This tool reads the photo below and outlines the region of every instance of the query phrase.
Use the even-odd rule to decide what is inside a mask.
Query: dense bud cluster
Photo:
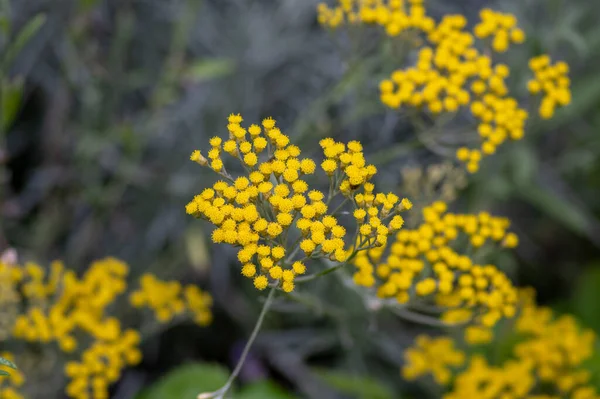
[[[327,196],[321,191],[310,187],[306,177],[315,173],[318,164],[310,158],[301,158],[301,152],[277,126],[272,118],[263,119],[261,127],[253,123],[247,129],[241,126],[242,116],[231,114],[228,120],[229,141],[214,136],[210,141],[211,148],[208,152],[209,163],[197,149],[190,158],[202,165],[208,165],[223,178],[201,192],[186,207],[186,213],[210,222],[216,227],[212,234],[212,242],[229,244],[238,248],[238,259],[242,265],[241,274],[253,279],[255,288],[262,290],[271,284],[289,293],[294,289],[296,276],[306,273],[306,261],[310,259],[326,258],[341,264],[365,249],[386,245],[388,236],[403,227],[403,219],[398,213],[403,209],[398,195],[375,192],[371,179],[377,172],[376,166],[366,163],[361,143],[354,141],[345,144],[327,138],[320,141],[324,159],[319,166],[330,182],[330,189]],[[347,243],[347,232],[338,219],[341,206],[347,203],[351,206],[358,224],[353,238]],[[247,174],[236,178],[229,175],[220,156],[223,151],[241,162]],[[342,198],[338,208],[331,211],[330,207],[338,193]],[[253,162],[246,162],[249,154]]]

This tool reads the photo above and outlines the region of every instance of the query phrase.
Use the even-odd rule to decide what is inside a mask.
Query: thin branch
[[[240,372],[248,354],[261,328],[267,313],[273,301],[277,287],[272,287],[269,293],[256,323],[250,337],[247,342],[235,368],[224,386],[217,391],[199,394],[197,399],[224,399],[231,386]]]

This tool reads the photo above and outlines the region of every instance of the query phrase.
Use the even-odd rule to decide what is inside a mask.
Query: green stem
[[[348,200],[348,197],[345,197],[345,198],[336,208],[331,214],[333,216],[337,215],[336,214]]]
[[[442,321],[442,320],[428,316],[418,313],[412,312],[404,308],[400,308],[390,307],[391,311],[398,316],[403,319],[424,325],[435,327],[452,327],[453,325]]]
[[[277,287],[272,287],[269,293],[253,330],[247,342],[235,368],[224,386],[217,391],[199,394],[197,399],[224,399],[227,393],[240,372],[248,354],[260,330],[266,315],[272,304],[275,293],[277,291]]]
[[[190,32],[194,26],[194,20],[203,0],[188,0],[185,5],[187,8],[173,28],[171,34],[168,55],[163,68],[163,72],[159,81],[155,87],[151,96],[151,110],[157,111],[172,100],[171,96],[173,90],[177,88],[178,81],[185,67],[185,51],[188,44]]]
[[[326,205],[327,205],[328,208],[335,195],[336,194],[335,189],[336,186],[335,181],[335,174],[328,177],[330,182],[329,188]]]
[[[360,248],[355,250],[346,261],[333,266],[321,271],[314,274],[302,277],[296,278],[295,281],[297,283],[303,283],[311,281],[328,274],[333,272],[349,264],[349,263],[357,254],[359,252],[364,249]]]
[[[294,243],[290,248],[293,248],[292,251],[289,256],[285,259],[284,263],[286,264],[290,264],[295,256],[298,252],[300,248],[299,243],[303,238],[301,235]]]

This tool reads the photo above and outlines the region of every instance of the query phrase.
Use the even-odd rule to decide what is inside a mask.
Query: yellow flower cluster
[[[306,259],[325,258],[338,262],[345,262],[353,253],[372,245],[384,245],[388,235],[402,226],[402,218],[396,214],[398,197],[392,194],[374,194],[374,185],[368,182],[378,170],[372,165],[366,164],[361,143],[354,141],[344,145],[329,138],[319,141],[325,158],[320,166],[329,178],[330,190],[328,198],[320,190],[310,189],[303,177],[314,173],[317,165],[311,158],[300,158],[301,152],[277,126],[272,118],[263,119],[261,127],[253,123],[246,129],[241,126],[242,116],[231,114],[228,119],[229,141],[214,136],[210,141],[211,147],[207,155],[210,160],[210,167],[224,178],[203,191],[187,204],[186,213],[207,220],[217,227],[212,234],[213,243],[225,243],[239,247],[238,258],[242,265],[241,273],[246,277],[252,278],[257,289],[263,290],[270,284],[279,285],[286,293],[293,290],[296,276],[306,273]],[[369,215],[369,222],[360,226],[360,237],[356,236],[352,243],[359,243],[355,248],[346,249],[346,229],[337,222],[336,211],[328,214],[329,206],[338,192],[347,198],[339,206],[350,200],[356,209],[355,217],[362,221]],[[224,151],[241,162],[248,174],[234,179],[226,171],[220,155]],[[197,150],[192,153],[191,159],[203,165],[209,165],[209,161]],[[294,244],[288,244],[288,238],[294,225],[300,236]],[[298,260],[293,257],[301,250],[305,256]],[[388,217],[390,225],[384,225]]]
[[[493,154],[507,139],[518,140],[523,137],[528,114],[508,92],[506,81],[510,74],[509,66],[501,63],[493,63],[491,56],[480,50],[476,39],[491,40],[491,50],[500,53],[505,52],[511,43],[522,43],[525,39],[525,33],[517,27],[517,21],[514,15],[501,13],[486,9],[480,12],[480,21],[471,32],[467,31],[467,19],[461,15],[446,15],[437,23],[427,15],[422,0],[409,1],[395,0],[338,0],[338,6],[333,9],[322,3],[318,7],[318,18],[321,24],[335,29],[345,22],[381,25],[389,36],[396,36],[405,32],[422,37],[425,45],[420,48],[415,66],[397,70],[380,83],[380,99],[383,104],[394,109],[405,106],[418,109],[425,109],[435,116],[444,113],[453,114],[466,107],[477,121],[477,130],[480,140],[479,148],[460,147],[456,154],[458,160],[465,163],[468,171],[472,173],[476,172],[483,157]],[[548,56],[542,56],[540,61],[532,59],[536,77],[529,86],[532,93],[544,91],[545,95],[539,113],[546,118],[551,117],[556,106],[569,104],[570,98],[566,64],[560,63],[551,69],[543,62]]]
[[[371,24],[376,24],[384,27],[388,36],[397,36],[404,32],[412,30],[417,30],[425,32],[429,32],[433,30],[435,26],[435,22],[431,17],[427,16],[423,4],[423,0],[409,0],[406,2],[402,0],[338,0],[339,5],[334,8],[330,8],[324,3],[320,3],[317,9],[319,23],[334,29],[345,23],[356,24],[360,23]]]
[[[113,258],[93,262],[82,278],[78,279],[73,271],[65,271],[61,263],[53,263],[48,283],[44,283],[45,275],[39,265],[25,265],[23,276],[23,291],[25,296],[34,299],[43,299],[56,292],[58,284],[62,284],[60,293],[48,309],[35,305],[25,314],[19,316],[16,320],[13,333],[15,338],[31,341],[46,342],[57,341],[64,352],[73,352],[77,346],[75,335],[78,328],[98,340],[111,340],[117,337],[119,330],[119,321],[111,317],[106,317],[105,310],[127,287],[125,280],[128,272],[127,264]]]
[[[487,399],[503,398],[518,399],[557,399],[561,398],[584,399],[599,399],[600,395],[589,385],[590,373],[581,367],[584,361],[592,356],[595,343],[595,335],[589,330],[581,330],[571,315],[554,318],[551,309],[536,307],[531,293],[523,292],[520,313],[514,325],[516,331],[520,336],[520,340],[513,348],[513,358],[498,366],[491,366],[481,354],[470,356],[468,368],[459,370],[463,363],[437,360],[450,358],[459,359],[463,352],[454,350],[454,341],[448,338],[425,339],[421,337],[417,338],[415,346],[406,351],[406,363],[402,371],[405,378],[413,380],[427,374],[433,374],[437,384],[448,386],[448,393],[444,395],[444,399],[478,398]],[[453,375],[454,383],[449,385]]]
[[[473,252],[487,243],[500,243],[506,247],[515,247],[518,242],[516,235],[507,231],[510,222],[504,218],[494,217],[485,212],[474,215],[447,213],[447,205],[440,201],[423,209],[423,223],[415,229],[402,229],[397,235],[388,252],[383,248],[374,248],[358,254],[354,261],[357,270],[353,278],[357,285],[376,288],[377,295],[381,298],[394,298],[401,304],[429,301],[450,311],[443,315],[442,320],[451,323],[475,322],[466,332],[466,338],[471,342],[488,340],[492,337],[489,331],[502,317],[513,317],[518,294],[506,275],[492,265],[475,264],[470,256],[455,251],[454,246],[466,238]]]
[[[453,340],[446,337],[433,338],[423,335],[416,337],[414,346],[406,350],[404,354],[405,360],[408,365],[401,370],[404,378],[410,381],[426,374],[431,374],[436,382],[441,385],[446,385],[452,376],[452,369],[463,365],[465,361],[465,354],[456,348]]]
[[[137,364],[141,359],[141,353],[138,348],[140,337],[138,332],[132,329],[123,330],[118,319],[109,315],[109,308],[127,288],[128,265],[114,258],[106,258],[92,263],[84,274],[79,277],[59,262],[52,263],[47,273],[40,265],[29,263],[23,266],[0,263],[0,303],[14,308],[16,314],[8,322],[13,337],[20,340],[44,343],[57,342],[61,350],[71,354],[84,342],[93,342],[82,353],[81,361],[66,363],[65,374],[72,379],[67,388],[67,396],[79,399],[108,399],[108,386],[118,379],[124,367]],[[189,285],[182,289],[178,283],[162,283],[152,276],[146,275],[141,278],[141,288],[132,295],[133,304],[151,307],[162,322],[165,315],[164,306],[169,312],[180,309],[202,326],[211,322],[212,297],[195,286]],[[0,385],[0,398],[21,398],[15,390],[22,382],[22,373],[13,371],[10,376],[2,380],[10,382],[9,386]]]
[[[527,340],[516,345],[514,352],[517,357],[527,360],[532,363],[536,370],[536,375],[541,381],[548,382],[556,381],[562,392],[569,392],[575,384],[588,382],[579,380],[573,375],[580,375],[576,368],[592,356],[596,338],[592,330],[581,330],[572,316],[566,315],[554,318],[552,312],[549,308],[537,307],[530,298],[524,307],[515,326],[516,331],[526,336]]]
[[[525,33],[517,27],[517,21],[514,15],[507,13],[496,12],[490,9],[483,9],[480,13],[481,22],[474,27],[474,33],[476,37],[480,39],[491,38],[493,50],[499,53],[505,52],[508,48],[510,43],[522,44],[525,39]]]
[[[404,105],[419,108],[425,106],[434,116],[443,112],[455,113],[462,107],[469,107],[472,115],[478,122],[478,131],[481,141],[480,149],[471,149],[464,147],[458,150],[457,157],[460,161],[465,162],[470,173],[477,171],[481,157],[495,153],[496,149],[509,138],[515,140],[522,139],[527,112],[519,107],[517,101],[508,95],[506,80],[511,72],[506,64],[493,64],[490,57],[482,53],[476,48],[474,35],[464,30],[467,22],[462,15],[450,15],[444,17],[438,26],[426,37],[433,47],[425,47],[419,50],[416,66],[395,71],[389,79],[382,81],[380,85],[381,101],[391,108],[398,108]]]
[[[23,285],[22,291],[24,296],[32,302],[42,302],[46,300],[55,293],[61,280],[64,269],[64,265],[58,261],[51,264],[49,275],[47,277],[44,271],[39,265],[31,263],[27,263],[22,270],[18,268],[13,267],[12,280],[15,283],[20,281]]]
[[[558,62],[553,65],[551,63],[550,57],[546,55],[544,55],[530,59],[529,66],[535,77],[528,82],[528,89],[531,94],[543,93],[543,97],[540,104],[539,111],[539,115],[544,119],[550,119],[558,106],[567,106],[571,101],[570,80],[567,75],[569,71],[568,65],[564,62]]]
[[[107,399],[109,395],[108,389],[111,384],[118,380],[123,369],[127,366],[132,366],[138,364],[143,356],[138,348],[140,341],[139,333],[134,330],[126,330],[115,339],[110,341],[96,341],[91,347],[84,351],[80,362],[75,361],[67,363],[65,367],[65,373],[71,380],[66,389],[66,394],[75,399]]]
[[[176,316],[182,315],[186,313],[190,313],[196,323],[202,326],[208,325],[212,319],[210,308],[212,305],[212,298],[209,294],[202,291],[196,286],[192,285],[188,285],[184,287],[177,281],[162,281],[150,274],[144,274],[140,279],[140,288],[130,294],[129,300],[132,306],[136,308],[148,307],[153,311],[158,321],[164,323],[170,321]]]
[[[499,397],[515,399],[522,398],[531,398],[529,394],[535,384],[535,380],[531,374],[531,366],[528,362],[514,361],[508,361],[501,367],[490,366],[487,362],[485,358],[479,355],[474,355],[471,358],[467,369],[456,377],[454,388],[450,393],[444,395],[444,399],[456,399],[469,397],[486,399],[490,399]]]
[[[22,372],[18,370],[14,370],[5,366],[0,366],[0,370],[8,372],[10,374],[7,376],[0,376],[0,398],[5,399],[23,399],[24,397],[19,393],[18,388],[22,386],[25,382],[25,378]],[[2,352],[0,355],[3,358],[14,363],[15,361],[13,354],[8,352]]]

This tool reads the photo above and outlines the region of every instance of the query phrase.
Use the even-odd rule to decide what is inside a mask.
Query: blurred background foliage
[[[187,160],[192,149],[205,147],[209,137],[223,132],[229,112],[240,112],[253,123],[271,114],[288,135],[310,153],[318,150],[314,144],[322,136],[364,141],[366,155],[380,168],[379,186],[409,194],[416,181],[428,174],[424,167],[441,162],[452,149],[453,125],[442,131],[443,146],[433,146],[399,113],[387,110],[379,102],[377,87],[380,78],[406,63],[406,49],[368,28],[335,35],[316,24],[316,0],[2,0],[1,120],[0,249],[15,247],[21,260],[36,260],[44,264],[59,258],[79,272],[91,260],[110,255],[128,261],[135,277],[143,272],[198,283],[216,298],[215,323],[208,330],[180,324],[144,343],[144,362],[126,373],[114,390],[113,398],[180,398],[218,387],[235,361],[261,304],[254,290],[228,265],[236,262],[234,251],[207,244],[208,227],[185,216],[184,205],[212,176]],[[433,16],[459,12],[473,22],[482,6],[513,12],[528,35],[527,43],[506,53],[506,63],[515,71],[513,82],[524,98],[527,60],[543,51],[571,66],[573,102],[548,123],[531,121],[524,140],[504,147],[498,154],[485,160],[479,174],[466,177],[452,172],[457,185],[455,209],[465,212],[485,210],[510,217],[521,243],[515,252],[497,261],[523,285],[534,285],[542,302],[573,313],[600,333],[600,111],[600,81],[597,64],[600,60],[600,3],[591,0],[453,1],[428,0],[428,8]],[[245,386],[235,395],[240,398],[288,398],[293,396],[327,398],[383,398],[410,397],[410,387],[402,387],[398,371],[403,355],[396,344],[406,347],[423,328],[381,312],[377,316],[339,285],[319,281],[314,287],[327,301],[315,303],[311,298],[296,298],[302,305],[279,302],[240,377]],[[374,341],[368,337],[373,328],[386,331],[390,337]],[[600,371],[600,358],[593,367]]]

